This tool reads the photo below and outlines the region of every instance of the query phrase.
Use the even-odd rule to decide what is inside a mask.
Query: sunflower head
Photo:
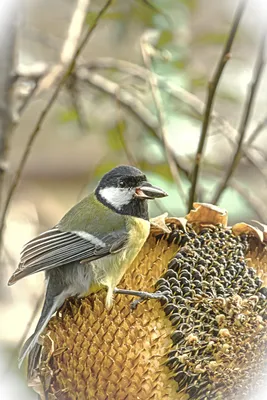
[[[43,399],[138,399],[142,400],[183,399],[244,399],[262,385],[267,368],[267,291],[266,286],[267,262],[265,226],[260,225],[260,229],[241,223],[227,228],[227,212],[211,205],[195,203],[195,208],[184,218],[168,218],[164,215],[151,221],[151,234],[137,258],[120,283],[121,288],[152,292],[157,291],[165,295],[166,301],[150,300],[140,304],[133,312],[130,307],[133,297],[116,294],[113,307],[108,311],[105,307],[105,290],[83,299],[68,299],[58,314],[52,318],[44,335],[40,357],[36,359],[34,374],[28,378],[30,383]]]

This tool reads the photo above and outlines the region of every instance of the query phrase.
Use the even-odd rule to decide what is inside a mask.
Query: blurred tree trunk
[[[17,26],[17,12],[18,0],[1,0],[0,5],[0,212],[2,213],[3,204],[4,182],[5,174],[7,167],[7,156],[8,142],[12,127],[12,88],[11,73],[13,69],[15,57],[16,28]],[[0,296],[3,298],[6,292],[6,285],[1,284],[2,287],[0,291]],[[0,282],[3,282],[2,276],[3,272],[1,268],[0,273]],[[0,244],[3,240],[1,232]]]
[[[13,69],[15,52],[16,27],[17,23],[17,0],[10,0],[6,1],[1,1],[0,6],[0,50],[1,48],[0,57],[0,199],[2,196],[4,175],[6,168],[6,155],[8,139],[12,125],[12,90],[11,73]]]

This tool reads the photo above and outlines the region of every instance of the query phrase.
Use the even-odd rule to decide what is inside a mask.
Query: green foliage
[[[226,42],[228,35],[228,30],[221,32],[206,32],[202,34],[201,34],[194,38],[193,44],[202,45],[222,45]]]
[[[170,170],[169,166],[166,162],[164,163],[153,163],[143,160],[144,161],[139,161],[138,165],[140,169],[144,170],[145,171],[149,171],[159,176],[165,180],[172,182],[173,180]]]
[[[123,148],[123,143],[121,135],[125,133],[126,128],[126,124],[124,120],[118,120],[112,128],[107,131],[107,142],[110,149],[114,151],[122,150]]]
[[[197,76],[192,78],[191,81],[191,85],[193,90],[204,87],[205,85],[206,87],[207,81],[207,76],[203,75],[199,76]]]
[[[73,108],[69,108],[63,111],[59,114],[59,122],[62,124],[66,124],[72,122],[77,122],[78,118],[78,116],[77,111]]]
[[[161,31],[157,44],[158,47],[163,47],[168,44],[171,43],[174,37],[174,35],[172,31],[168,30],[164,30],[162,31]]]
[[[118,165],[119,164],[115,161],[110,160],[106,162],[105,163],[102,159],[101,162],[96,166],[94,170],[94,174],[97,178],[101,177],[107,172]]]
[[[102,18],[103,20],[107,20],[118,21],[123,20],[124,16],[125,15],[121,12],[111,12],[104,14]],[[86,22],[90,27],[95,20],[98,14],[98,12],[88,12],[86,18]]]
[[[184,71],[185,68],[187,63],[185,59],[172,59],[171,62],[172,67],[177,70],[180,71]]]
[[[179,2],[184,4],[192,14],[194,12],[197,10],[198,4],[198,0],[179,0]]]

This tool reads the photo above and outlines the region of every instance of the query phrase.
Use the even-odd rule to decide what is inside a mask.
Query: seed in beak
[[[142,189],[138,187],[137,189],[136,187],[135,193],[136,197],[145,199],[146,198],[150,199],[148,198],[151,198],[145,194],[142,190]]]

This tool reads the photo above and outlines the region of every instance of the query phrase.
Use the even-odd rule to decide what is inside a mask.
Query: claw
[[[151,299],[163,301],[165,304],[168,300],[167,297],[162,294],[158,292],[154,293],[145,292],[141,291],[128,290],[115,288],[114,291],[115,294],[121,294],[135,296],[139,297],[140,298],[136,300],[131,303],[131,310],[135,310],[139,304],[145,301],[145,300],[149,300]]]

